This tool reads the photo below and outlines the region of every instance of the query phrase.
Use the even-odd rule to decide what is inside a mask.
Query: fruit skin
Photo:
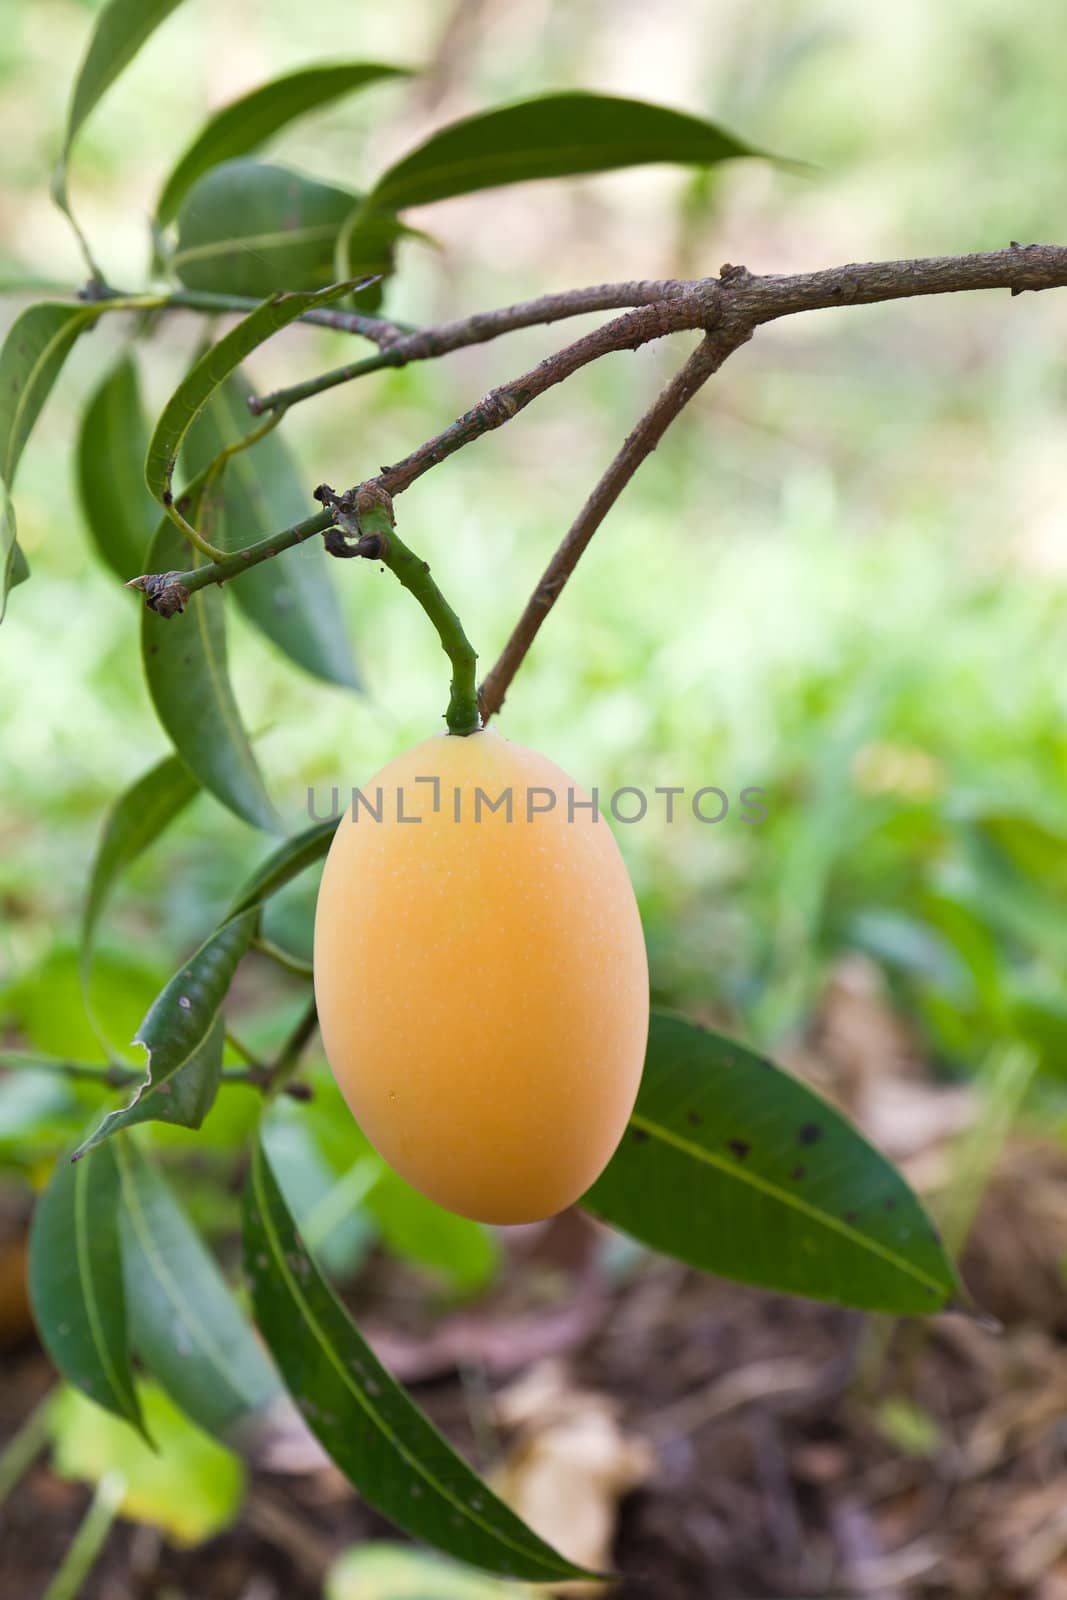
[[[636,1097],[647,1041],[649,1006],[647,958],[636,903],[621,855],[606,822],[580,804],[589,797],[548,758],[486,730],[464,737],[441,735],[425,741],[386,765],[361,791],[373,805],[380,787],[382,820],[346,812],[328,855],[318,900],[314,956],[316,997],[327,1059],[357,1122],[385,1159],[422,1193],[461,1215],[492,1223],[530,1222],[553,1214],[579,1198],[603,1170],[621,1138]],[[510,786],[514,819],[481,803],[480,821],[473,820],[477,788],[493,801]],[[434,811],[434,784],[416,778],[438,778],[439,810]],[[460,821],[454,820],[455,790],[460,794]]]

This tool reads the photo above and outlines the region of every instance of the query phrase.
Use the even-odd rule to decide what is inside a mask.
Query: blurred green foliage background
[[[1067,299],[998,293],[815,314],[766,328],[696,400],[602,529],[513,686],[499,729],[548,753],[588,786],[719,785],[736,803],[718,827],[662,815],[617,830],[642,902],[657,995],[773,1048],[802,1030],[836,960],[859,948],[879,961],[942,1073],[968,1072],[1006,1038],[1033,1043],[1052,1077],[1067,1074],[1063,889],[1067,876],[1063,503]],[[601,0],[394,1],[388,7],[187,0],[107,97],[82,137],[72,183],[81,218],[113,282],[134,286],[147,268],[147,218],[162,175],[210,109],[282,70],[325,58],[377,58],[428,69],[303,121],[271,146],[271,158],[355,187],[441,122],[507,97],[567,85],[627,93],[711,115],[761,146],[810,163],[808,171],[732,162],[707,179],[663,169],[520,187],[427,207],[411,216],[437,243],[407,242],[385,304],[396,317],[423,324],[583,282],[716,272],[724,260],[782,273],[877,257],[956,253],[1061,236],[1064,103],[1051,0],[959,0],[860,9],[841,0],[686,0],[667,9]],[[74,440],[80,405],[129,332],[112,318],[79,343],[26,453],[19,484],[20,535],[35,577],[13,595],[0,644],[0,1030],[29,1047],[102,1059],[81,1007],[73,952],[90,854],[109,803],[165,750],[140,674],[138,602],[93,561],[75,497]],[[623,436],[684,356],[682,337],[601,361],[420,481],[402,500],[403,536],[430,561],[488,667],[549,555]],[[361,562],[334,572],[368,690],[360,697],[302,678],[234,615],[230,649],[239,698],[278,806],[294,831],[306,822],[307,791],[362,783],[390,754],[439,727],[447,675],[426,621],[389,578]],[[176,961],[210,929],[266,842],[204,797],[132,873],[110,914],[95,986],[109,1034],[121,1044]],[[3,271],[77,284],[80,263],[46,189],[69,83],[95,7],[70,0],[7,0],[0,50]],[[354,483],[410,448],[578,330],[535,330],[336,390],[294,410],[284,426],[312,485]],[[94,1091],[26,1075],[0,1093],[0,1154],[25,1161],[27,1129],[66,1131]],[[261,388],[292,381],[346,360],[355,341],[306,327],[286,331],[252,365]],[[157,408],[187,366],[203,326],[176,314],[160,324],[144,380]],[[237,992],[244,1033],[268,1046],[294,1002],[285,981],[255,969]],[[307,946],[313,884],[283,895],[270,914],[290,944]],[[248,1124],[255,1096],[229,1090],[208,1122],[208,1148]],[[745,827],[735,798],[749,784],[766,789],[768,821]]]

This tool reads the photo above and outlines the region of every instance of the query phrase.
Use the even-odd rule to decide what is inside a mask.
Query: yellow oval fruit
[[[455,1212],[492,1224],[527,1222],[550,1216],[579,1198],[603,1170],[622,1136],[636,1097],[647,1040],[649,1002],[646,952],[634,895],[617,844],[587,796],[559,767],[537,753],[484,730],[466,737],[443,735],[427,740],[388,764],[355,795],[329,851],[319,895],[315,931],[315,989],[326,1056],[355,1119],[384,1158],[422,1193]]]

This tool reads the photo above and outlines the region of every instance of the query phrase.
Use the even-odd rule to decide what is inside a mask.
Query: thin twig
[[[308,1098],[307,1086],[289,1084],[288,1080],[298,1067],[304,1051],[313,1036],[318,1023],[316,1002],[313,997],[305,1007],[266,1075],[265,1089],[270,1093],[287,1092],[298,1098]]]
[[[106,1472],[98,1483],[92,1500],[79,1526],[59,1568],[45,1592],[43,1600],[75,1600],[80,1593],[107,1540],[127,1491],[127,1481],[123,1473],[117,1469]]]
[[[262,299],[202,291],[174,290],[158,294],[129,294],[110,289],[101,294],[98,286],[91,285],[78,297],[90,303],[99,314],[114,310],[138,310],[151,311],[190,310],[211,315],[222,314],[245,315],[262,305]],[[356,312],[321,306],[302,313],[295,321],[359,335],[382,347],[394,344],[414,331],[408,325]]]
[[[628,311],[554,354],[520,377],[491,391],[473,408],[399,462],[384,469],[360,488],[377,487],[394,496],[404,491],[432,467],[460,449],[507,422],[546,391],[569,378],[585,366],[611,352],[634,349],[673,332],[711,327],[718,321],[720,297],[717,284],[713,281],[696,292]]]
[[[48,1441],[50,1432],[50,1415],[55,1395],[55,1390],[49,1390],[0,1450],[0,1505],[6,1499],[29,1469]]]
[[[42,1057],[9,1052],[0,1055],[0,1071],[43,1071],[75,1081],[92,1082],[103,1088],[123,1089],[135,1085],[142,1085],[145,1080],[144,1071],[118,1063],[103,1065],[76,1062],[62,1058]],[[229,1069],[221,1072],[220,1081],[223,1086],[242,1085],[265,1089],[272,1086],[272,1069],[252,1060],[247,1067]],[[300,976],[310,976],[311,968],[302,966]]]
[[[307,979],[314,974],[311,964],[292,954],[281,946],[259,934],[251,942],[252,948],[294,976]]]
[[[511,682],[549,612],[600,524],[642,463],[653,452],[669,426],[702,385],[751,334],[751,325],[741,321],[708,334],[635,427],[594,489],[548,565],[498,659],[481,686],[479,698],[483,721],[487,721],[501,708]]]
[[[254,566],[273,558],[319,534],[325,533],[334,526],[333,515],[321,511],[303,520],[219,561],[203,564],[190,570],[141,575],[128,581],[126,587],[144,591],[146,606],[167,618],[184,610],[189,597],[198,590],[214,583],[222,584]]]
[[[437,358],[461,349],[490,341],[506,333],[600,311],[652,305],[676,298],[696,288],[696,284],[678,280],[646,280],[598,285],[543,295],[534,299],[462,318],[433,328],[411,332],[393,342],[383,340],[379,354],[343,366],[331,372],[249,402],[254,414],[287,406],[368,373],[388,367],[401,367],[410,363]]]

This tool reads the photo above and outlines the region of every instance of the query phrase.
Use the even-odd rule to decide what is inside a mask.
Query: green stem
[[[255,444],[279,425],[285,414],[285,407],[280,407],[275,410],[260,424],[236,441],[224,447],[210,465],[205,478],[204,489],[209,489],[218,475],[222,472],[229,460],[235,455]]]
[[[262,1065],[254,1051],[249,1047],[227,1026],[225,1030],[225,1039],[230,1046],[244,1061],[249,1067],[258,1068]]]
[[[333,310],[327,307],[311,310],[296,320],[341,331],[354,333],[373,340],[416,332],[410,325],[359,313]],[[175,290],[161,297],[162,309],[184,309],[222,314],[246,314],[262,304],[261,299],[198,291]]]
[[[252,948],[270,959],[290,973],[301,978],[313,977],[313,968],[310,964],[293,955],[272,941],[262,936],[258,936],[252,940]]]
[[[250,409],[257,414],[279,408],[283,411],[291,405],[320,394],[363,375],[389,367],[404,366],[407,358],[386,348],[377,353],[297,384],[280,389],[268,395],[250,402]]]
[[[335,522],[331,513],[321,512],[229,556],[177,575],[176,581],[190,594],[213,583],[223,583],[238,576],[247,569],[276,556],[316,535],[326,532]]]
[[[452,666],[451,692],[445,719],[450,733],[463,736],[479,730],[480,724],[476,682],[477,655],[463,629],[461,621],[432,578],[428,564],[418,558],[396,533],[389,510],[376,506],[360,514],[359,529],[365,535],[377,534],[382,542],[375,555],[416,598],[432,622]],[[332,528],[338,520],[332,509],[327,509],[234,554],[176,575],[171,581],[189,595],[213,583],[223,583],[239,576],[244,571]]]
[[[266,1074],[264,1086],[268,1099],[286,1090],[289,1079],[298,1067],[304,1051],[314,1033],[318,1023],[316,1002],[313,997],[304,1009]]]
[[[118,1063],[103,1065],[77,1062],[61,1058],[40,1057],[7,1052],[0,1055],[0,1070],[16,1072],[28,1070],[45,1071],[71,1080],[92,1082],[103,1088],[121,1089],[142,1084],[146,1080],[144,1071]],[[250,1064],[244,1068],[234,1068],[223,1071],[220,1078],[222,1085],[248,1085],[264,1088],[270,1072],[228,1034],[235,1046]],[[300,963],[299,975],[310,976],[312,968]],[[294,957],[291,971],[297,969]]]
[[[466,635],[459,617],[445,598],[431,575],[429,564],[416,556],[397,534],[389,503],[379,503],[368,509],[360,509],[358,523],[361,536],[378,535],[382,546],[375,554],[419,603],[437,631],[442,646],[452,665],[450,693],[445,719],[450,735],[467,736],[481,728],[476,679],[477,654]]]
[[[165,506],[167,515],[191,545],[212,562],[225,560],[225,553],[205,539],[186,519],[178,509],[176,504],[172,502]]]
[[[0,1505],[17,1485],[48,1441],[51,1406],[54,1398],[54,1391],[49,1391],[23,1422],[15,1434],[9,1439],[0,1455]]]
[[[99,315],[112,311],[139,310],[147,311],[188,310],[210,314],[245,315],[262,305],[262,299],[188,290],[174,290],[168,292],[127,294],[116,292],[103,294],[100,298],[87,300],[86,307]],[[305,312],[297,321],[355,334],[376,342],[389,340],[417,331],[408,325],[357,313],[322,307]]]
[[[227,560],[227,553],[212,544],[188,522],[179,507],[192,502],[194,495],[201,504],[216,481],[222,474],[231,458],[253,445],[279,425],[285,414],[284,409],[278,409],[241,438],[224,447],[214,459],[186,485],[185,489],[166,506],[167,513],[189,542],[214,565]]]
[[[43,1600],[73,1600],[79,1594],[106,1542],[127,1490],[127,1481],[121,1472],[111,1471],[100,1480],[92,1501],[69,1547],[59,1570],[46,1590]]]

